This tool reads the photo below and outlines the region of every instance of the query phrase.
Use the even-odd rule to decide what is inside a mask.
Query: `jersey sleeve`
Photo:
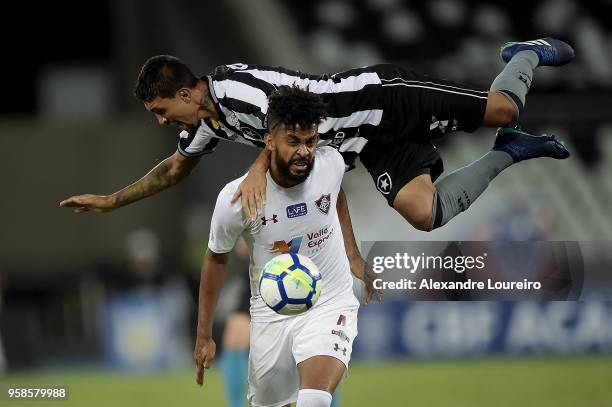
[[[209,249],[216,253],[227,253],[232,250],[238,238],[247,227],[243,218],[242,209],[239,201],[231,205],[230,200],[235,188],[230,188],[230,184],[222,190],[217,199],[211,222],[210,232],[208,246]]]
[[[201,123],[196,130],[188,131],[183,131],[179,134],[178,147],[178,152],[184,156],[189,157],[195,157],[214,152],[219,141],[218,137],[215,137],[213,132]]]

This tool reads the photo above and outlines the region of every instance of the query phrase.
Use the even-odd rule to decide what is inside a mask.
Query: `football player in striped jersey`
[[[390,64],[370,66],[330,75],[312,75],[277,67],[242,64],[220,65],[211,74],[198,78],[178,59],[168,56],[155,56],[145,63],[136,81],[135,94],[162,125],[175,124],[181,128],[177,151],[132,185],[110,195],[80,195],[63,200],[59,205],[81,212],[89,211],[106,212],[160,192],[187,177],[203,155],[214,150],[220,138],[262,147],[266,127],[267,97],[281,85],[297,86],[319,95],[327,104],[327,116],[319,127],[321,145],[333,146],[342,154],[348,171],[358,156],[370,173],[377,188],[390,205],[417,229],[429,231],[440,227],[470,206],[502,170],[520,161],[539,157],[566,158],[570,154],[554,136],[534,136],[513,126],[519,118],[536,68],[540,66],[561,66],[574,59],[574,50],[566,43],[551,37],[537,40],[504,44],[500,55],[507,64],[487,90],[436,79]],[[459,130],[471,132],[482,126],[499,128],[492,150],[478,160],[434,183],[443,170],[442,161],[431,139]],[[265,173],[269,166],[269,153],[263,150],[233,200],[241,195],[245,214],[254,219],[265,201]]]

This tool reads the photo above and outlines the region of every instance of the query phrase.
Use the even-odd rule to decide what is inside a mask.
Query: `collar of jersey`
[[[218,100],[214,90],[213,81],[212,76],[208,75],[206,76],[208,83],[209,91],[215,104],[218,105]],[[203,76],[202,79],[204,78]]]

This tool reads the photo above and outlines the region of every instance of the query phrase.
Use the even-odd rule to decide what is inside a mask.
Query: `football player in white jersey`
[[[228,184],[219,194],[211,223],[210,237],[201,275],[197,339],[194,354],[198,371],[197,382],[202,385],[204,368],[209,368],[217,347],[211,337],[214,309],[223,283],[228,256],[239,236],[243,236],[249,247],[251,291],[251,328],[248,397],[253,406],[285,406],[297,401],[297,406],[329,406],[336,387],[347,371],[353,343],[357,334],[357,312],[359,304],[352,291],[352,278],[336,208],[345,167],[342,156],[332,147],[317,147],[318,138],[317,125],[325,115],[325,106],[317,95],[296,88],[282,87],[270,97],[266,146],[271,152],[271,165],[267,177],[268,202],[262,215],[254,220],[245,215],[239,202],[229,203],[244,176]],[[306,313],[295,316],[283,316],[268,308],[258,294],[258,283],[262,268],[267,261],[282,252],[294,252],[308,256],[318,266],[322,276],[323,288],[318,302]]]

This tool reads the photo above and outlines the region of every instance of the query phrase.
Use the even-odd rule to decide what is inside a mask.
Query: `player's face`
[[[160,125],[169,125],[174,124],[183,130],[187,130],[197,126],[199,121],[198,112],[199,106],[192,100],[191,95],[180,94],[180,90],[174,98],[163,98],[158,96],[150,102],[144,102],[145,108],[154,114],[157,120]]]
[[[270,147],[273,152],[273,157],[277,169],[281,176],[294,183],[301,183],[307,178],[314,164],[314,156],[318,141],[318,132],[316,126],[305,128],[298,125],[294,126],[287,126],[283,124],[279,124],[273,131],[270,140]]]

